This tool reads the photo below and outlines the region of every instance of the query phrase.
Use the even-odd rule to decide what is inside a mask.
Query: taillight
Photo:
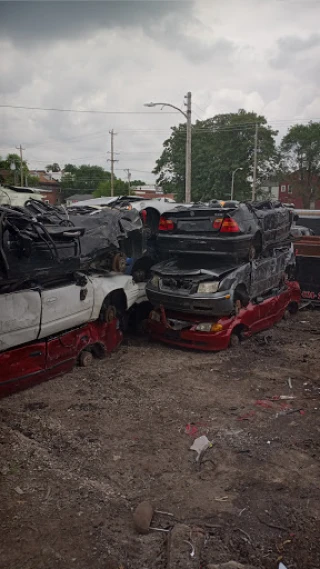
[[[224,219],[223,220],[220,228],[220,232],[225,233],[236,233],[240,232],[240,229],[237,223],[234,219],[230,218],[226,218]]]
[[[144,225],[146,225],[147,221],[147,211],[145,210],[141,210],[141,212],[140,212],[142,220]]]
[[[223,218],[216,218],[213,223],[213,228],[217,230],[219,230],[223,221]]]
[[[158,229],[160,231],[170,231],[174,229],[174,223],[172,220],[164,218],[165,217],[160,217]]]

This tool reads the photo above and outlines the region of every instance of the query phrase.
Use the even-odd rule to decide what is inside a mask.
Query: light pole
[[[232,172],[232,176],[231,191],[231,200],[235,199],[234,198],[234,185],[235,175],[238,170],[243,170],[243,168],[242,167],[238,167]]]
[[[143,106],[149,107],[162,106],[170,107],[181,113],[186,119],[186,153],[185,176],[185,202],[190,204],[191,200],[191,125],[191,92],[188,92],[186,96],[186,104],[187,110],[185,112],[171,103],[155,103],[153,102],[147,103]]]

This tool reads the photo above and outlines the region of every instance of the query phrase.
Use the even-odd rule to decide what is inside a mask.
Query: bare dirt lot
[[[320,490],[319,486],[320,430],[320,312],[302,311],[292,320],[283,322],[274,329],[270,343],[252,338],[239,348],[216,354],[205,354],[178,350],[132,338],[107,360],[94,363],[91,369],[76,369],[73,373],[2,400],[0,404],[1,429],[0,434],[0,515],[1,568],[13,569],[165,569],[167,565],[166,534],[151,532],[146,535],[138,535],[132,526],[132,510],[143,500],[150,500],[156,509],[174,513],[175,519],[156,514],[152,525],[165,528],[178,520],[204,528],[206,537],[201,556],[201,567],[233,560],[258,569],[276,569],[281,558],[288,569],[318,569],[320,565]],[[197,464],[195,452],[189,450],[194,438],[204,434],[214,443]],[[278,396],[293,396],[293,399],[272,399]]]

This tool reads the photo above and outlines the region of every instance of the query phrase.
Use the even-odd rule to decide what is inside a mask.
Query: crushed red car
[[[89,365],[93,357],[102,358],[117,348],[122,340],[122,333],[119,328],[119,321],[115,318],[110,322],[106,323],[99,320],[46,339],[29,343],[0,353],[0,399],[17,391],[31,387],[39,383],[71,371],[77,363],[83,366]]]
[[[285,316],[298,310],[301,296],[299,284],[293,281],[286,283],[282,289],[276,294],[270,295],[258,303],[251,302],[235,316],[226,316],[215,319],[209,316],[200,316],[171,311],[166,311],[163,307],[150,313],[147,328],[151,338],[170,345],[206,351],[218,351],[226,349],[231,345],[240,341],[256,333],[271,327]]]

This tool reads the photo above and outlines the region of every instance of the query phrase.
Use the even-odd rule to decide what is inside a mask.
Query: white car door
[[[41,300],[40,293],[35,290],[26,290],[22,291],[0,295],[0,352],[37,339],[40,329],[41,307]]]
[[[86,286],[79,286],[74,283],[52,288],[42,291],[42,307],[41,328],[39,338],[43,338],[73,328],[90,321],[93,309],[93,286],[88,278]]]

